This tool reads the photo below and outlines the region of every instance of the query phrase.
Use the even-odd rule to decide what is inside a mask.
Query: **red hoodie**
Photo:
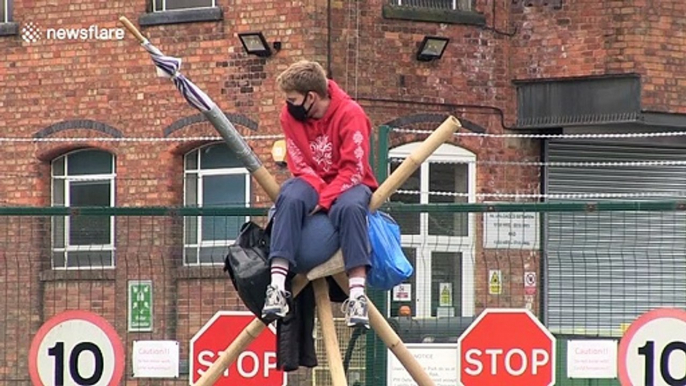
[[[315,188],[319,195],[319,205],[325,209],[329,209],[331,205],[341,193],[358,184],[367,185],[373,192],[379,186],[368,161],[369,153],[369,140],[372,129],[371,122],[361,107],[354,101],[333,81],[329,80],[328,89],[331,101],[322,119],[309,119],[303,123],[292,118],[284,105],[280,118],[287,145],[287,165],[293,176],[302,178]]]

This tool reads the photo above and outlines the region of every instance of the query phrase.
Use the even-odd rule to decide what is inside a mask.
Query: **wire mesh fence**
[[[686,308],[686,252],[684,184],[685,159],[680,149],[621,143],[635,135],[605,134],[557,135],[480,133],[464,130],[436,150],[382,207],[400,224],[403,252],[415,270],[410,278],[386,293],[369,288],[369,296],[404,342],[418,355],[434,354],[454,364],[456,342],[484,309],[530,309],[557,339],[556,385],[589,386],[620,384],[616,379],[581,379],[569,377],[566,358],[568,341],[583,339],[621,339],[630,323],[648,310],[663,307]],[[2,174],[5,188],[0,202],[8,204],[33,185],[20,183],[28,178],[41,180],[38,193],[48,197],[53,207],[1,207],[0,217],[0,385],[43,384],[96,384],[121,369],[120,385],[188,385],[207,369],[227,343],[218,341],[240,327],[221,327],[206,339],[196,338],[219,313],[248,312],[223,268],[226,254],[241,225],[250,220],[265,225],[267,208],[258,206],[262,197],[247,173],[221,143],[210,142],[205,146],[184,148],[171,170],[161,178],[155,174],[133,175],[117,165],[112,155],[95,149],[71,151],[26,172],[10,169]],[[395,386],[408,383],[405,373],[374,331],[354,330],[345,325],[340,304],[332,304],[336,328],[349,386]],[[408,128],[380,127],[372,156],[379,181],[392,173],[435,127],[435,123],[414,123]],[[178,342],[178,379],[141,378],[135,365],[135,343]],[[99,351],[50,333],[45,327],[66,311],[90,312],[112,326],[111,334],[95,342],[101,331],[77,324],[67,336],[93,339]],[[318,366],[287,373],[286,385],[332,386],[319,321],[312,330]],[[274,356],[245,356],[219,379],[227,385],[238,372],[246,378],[273,371]],[[126,205],[137,205],[172,196],[182,207],[116,207],[115,193],[138,195]],[[678,142],[684,133],[641,133],[662,142]],[[7,148],[18,154],[29,148],[28,139],[12,139]],[[122,354],[116,353],[111,341],[121,342]],[[139,143],[129,153],[145,154]],[[197,137],[204,142],[218,138]]]
[[[223,269],[226,246],[231,240],[228,232],[216,240],[205,238],[204,243],[196,243],[183,235],[198,229],[188,229],[188,224],[199,224],[207,231],[226,232],[237,219],[242,223],[247,218],[260,223],[262,210],[243,209],[241,215],[221,215],[221,210],[206,215],[196,208],[196,216],[177,215],[173,209],[137,210],[122,208],[25,208],[4,208],[5,212],[0,218],[0,264],[2,271],[0,278],[0,347],[0,384],[31,384],[31,372],[37,372],[45,384],[54,384],[47,377],[58,373],[56,357],[51,357],[48,343],[32,348],[32,344],[40,327],[54,316],[68,310],[88,311],[100,316],[112,325],[123,344],[126,376],[122,383],[132,379],[133,340],[180,341],[181,372],[187,374],[190,338],[219,310],[246,310]],[[94,359],[85,354],[80,358],[85,367],[83,379],[97,375]],[[41,368],[31,369],[36,363],[36,355],[42,358]],[[115,370],[105,363],[102,376]],[[109,244],[104,239],[109,240],[111,231],[113,243]],[[29,356],[32,349],[41,351]]]
[[[587,381],[566,378],[565,343],[575,337],[619,339],[629,323],[646,311],[659,306],[685,307],[684,205],[678,201],[578,202],[540,203],[455,203],[409,204],[391,201],[382,209],[393,216],[402,227],[404,252],[416,271],[411,278],[387,293],[369,290],[378,308],[384,311],[390,324],[407,345],[453,345],[481,311],[487,308],[526,308],[535,313],[558,339],[557,385],[588,385]],[[204,371],[217,354],[205,352],[202,362],[192,365],[191,340],[218,311],[247,311],[222,266],[234,227],[248,219],[264,225],[266,208],[53,208],[1,208],[0,218],[0,385],[31,385],[31,371],[54,377],[57,356],[49,353],[56,341],[48,334],[40,345],[35,345],[39,329],[54,316],[68,310],[89,311],[102,317],[114,328],[123,348],[124,377],[119,384],[156,385],[188,384],[193,371]],[[350,386],[392,385],[399,371],[392,357],[373,331],[354,330],[344,325],[340,304],[333,304],[340,347]],[[178,380],[136,379],[132,361],[135,341],[176,341],[179,345]],[[331,385],[318,322],[313,332],[319,365],[312,369],[302,368],[287,375],[287,385]],[[81,354],[81,378],[89,379],[97,369],[90,354]],[[186,235],[198,228],[218,237],[198,243]],[[64,240],[80,240],[79,245],[61,246],[54,238],[65,233]],[[111,247],[102,245],[102,232],[113,234]],[[42,356],[40,369],[31,370],[37,354]]]

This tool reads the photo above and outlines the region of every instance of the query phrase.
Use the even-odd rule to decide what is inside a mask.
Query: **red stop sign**
[[[286,373],[276,369],[276,331],[273,325],[269,325],[223,373],[214,385],[219,386],[223,385],[230,386],[286,386]],[[205,372],[219,356],[255,317],[251,312],[227,311],[218,311],[193,337],[190,342],[190,385],[196,383]]]
[[[459,386],[552,386],[555,381],[555,338],[531,312],[525,309],[486,309],[464,332],[459,339]]]

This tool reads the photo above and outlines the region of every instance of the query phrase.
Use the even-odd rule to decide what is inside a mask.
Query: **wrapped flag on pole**
[[[183,75],[179,71],[181,66],[182,60],[178,58],[164,55],[159,49],[146,40],[141,44],[151,56],[152,61],[155,65],[158,76],[163,77],[170,78],[189,104],[200,111],[205,113],[213,109],[217,108],[216,104],[200,89]]]
[[[180,72],[181,59],[165,55],[156,47],[150,43],[126,17],[121,17],[120,21],[137,39],[150,55],[152,60],[155,65],[158,76],[170,78],[178,90],[188,103],[205,115],[222,137],[232,151],[256,179],[272,200],[276,201],[280,187],[272,175],[268,171],[227,117],[218,107],[211,98]]]

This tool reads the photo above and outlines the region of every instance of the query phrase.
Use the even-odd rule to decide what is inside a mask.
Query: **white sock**
[[[354,277],[349,279],[350,299],[355,299],[360,296],[364,294],[365,286],[365,277]]]
[[[282,291],[285,291],[285,280],[289,270],[289,264],[288,260],[281,258],[273,258],[271,264],[271,285]]]

